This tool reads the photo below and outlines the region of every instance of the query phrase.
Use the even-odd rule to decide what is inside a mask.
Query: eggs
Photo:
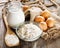
[[[46,21],[46,22],[48,26],[49,27],[53,27],[55,23],[55,20],[52,18],[48,18]]]
[[[34,20],[36,22],[44,22],[45,20],[45,18],[41,16],[36,16]]]
[[[47,10],[45,10],[41,12],[41,14],[35,17],[34,21],[39,24],[39,27],[44,31],[45,31],[50,28],[53,27],[54,27],[55,23],[55,21],[51,16],[50,12]]]
[[[46,29],[48,28],[46,22],[40,22],[39,26],[42,30],[46,31],[44,30],[48,30]]]
[[[26,11],[29,7],[30,6],[24,5],[23,6],[23,11]]]
[[[44,10],[43,12],[42,10],[41,16],[42,16],[46,19],[50,17],[50,12],[48,10]]]

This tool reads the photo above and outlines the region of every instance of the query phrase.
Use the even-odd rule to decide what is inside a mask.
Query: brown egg
[[[53,27],[55,23],[55,20],[52,18],[48,18],[46,21],[46,22],[48,26],[49,27]]]
[[[40,22],[44,22],[45,21],[44,17],[40,16],[36,16],[34,20],[34,21],[39,23]]]
[[[26,11],[29,7],[30,6],[24,5],[23,6],[23,11]]]
[[[40,22],[39,26],[43,31],[47,30],[48,27],[47,26],[46,22]]]
[[[44,10],[43,12],[42,10],[41,16],[43,16],[46,20],[49,16],[50,18],[50,12],[48,10]]]

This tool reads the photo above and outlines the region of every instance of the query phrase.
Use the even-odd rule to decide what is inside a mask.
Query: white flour
[[[42,30],[37,26],[33,24],[27,24],[25,25],[19,30],[18,31],[19,36],[20,34],[20,38],[26,41],[33,41],[37,39],[38,39],[42,32]]]
[[[19,40],[16,35],[10,35],[8,34],[5,38],[6,42],[11,45],[14,45],[19,43]]]

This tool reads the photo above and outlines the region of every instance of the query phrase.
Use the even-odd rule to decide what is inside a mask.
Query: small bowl
[[[16,29],[16,33],[18,35],[19,38],[25,41],[34,41],[37,40],[41,35],[42,34],[42,30],[39,27],[37,23],[34,22],[25,22],[23,25]],[[32,32],[29,33],[27,32],[29,34],[34,36],[30,36],[27,38],[25,34],[22,34],[22,32],[20,33],[20,31],[23,31],[21,30],[24,27],[24,25],[26,25],[26,24],[32,24],[36,26],[36,29],[39,29],[37,30],[38,32],[35,32],[35,35],[33,31],[33,34],[32,34]],[[26,31],[25,28],[24,28],[24,31]],[[30,29],[30,28],[29,29]],[[19,31],[20,30],[20,31]],[[38,30],[39,30],[39,31]],[[18,31],[19,31],[19,32]],[[40,32],[39,32],[40,31]],[[23,32],[24,33],[24,32]],[[26,33],[26,32],[25,33]]]

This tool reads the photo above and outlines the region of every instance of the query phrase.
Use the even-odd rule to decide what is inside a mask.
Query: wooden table
[[[60,38],[56,39],[57,40],[52,40],[46,41],[40,38],[36,41],[34,42],[27,42],[20,40],[20,45],[16,47],[11,47],[14,48],[60,48]],[[10,48],[6,46],[4,42],[4,37],[6,30],[5,32],[5,27],[3,21],[2,16],[0,16],[0,48]]]
[[[41,38],[40,37],[37,41],[33,42],[27,42],[20,40],[20,45],[16,47],[11,47],[14,48],[60,48],[60,38],[56,39],[57,40],[52,40],[46,41]],[[4,38],[6,31],[3,21],[2,16],[0,16],[0,48],[10,48],[8,47],[7,47],[5,43],[4,42]],[[1,6],[0,9],[1,11]],[[2,6],[2,8],[3,8],[3,7]]]

